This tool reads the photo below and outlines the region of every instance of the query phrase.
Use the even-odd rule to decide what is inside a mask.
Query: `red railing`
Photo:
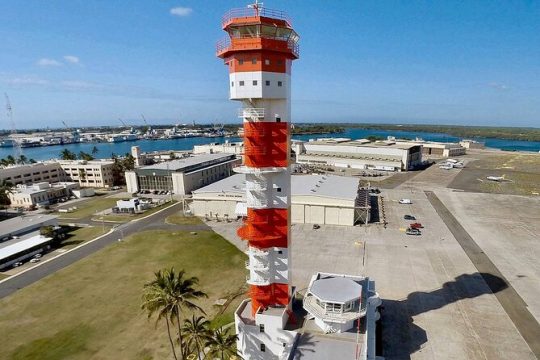
[[[279,20],[287,21],[288,26],[292,27],[292,23],[288,15],[283,11],[264,8],[254,9],[256,8],[240,8],[232,9],[223,15],[222,20],[222,26],[225,27],[233,19],[238,18],[263,17],[271,18]]]
[[[299,56],[299,42],[286,41],[261,35],[260,37],[235,37],[234,40],[240,40],[233,44],[230,37],[226,36],[218,41],[216,44],[216,53],[218,56],[222,53],[228,50],[254,50],[263,48],[273,50],[282,51],[288,50],[298,58]],[[250,38],[254,41],[249,41]]]

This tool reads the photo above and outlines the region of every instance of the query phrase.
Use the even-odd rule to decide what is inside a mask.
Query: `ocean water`
[[[59,157],[60,152],[66,148],[77,154],[81,151],[90,153],[95,145],[98,150],[95,158],[110,158],[112,154],[123,155],[131,151],[131,147],[137,145],[144,152],[163,150],[190,150],[196,145],[212,143],[216,142],[221,143],[227,140],[231,142],[241,141],[240,138],[201,138],[194,138],[159,140],[145,140],[117,143],[85,143],[40,147],[22,149],[22,153],[28,158],[32,158],[36,160],[46,160]],[[419,137],[427,141],[448,142],[459,142],[460,138],[446,134],[422,132],[371,130],[352,128],[347,128],[343,134],[305,135],[294,136],[293,139],[305,140],[328,137],[343,137],[355,139],[365,138],[371,135],[384,137],[391,136],[413,138]],[[483,139],[480,138],[476,140],[485,142],[487,147],[505,150],[540,152],[540,142],[533,142],[487,138]],[[13,148],[0,148],[0,158],[15,154]]]

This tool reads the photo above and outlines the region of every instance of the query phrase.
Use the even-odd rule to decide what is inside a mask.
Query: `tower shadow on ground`
[[[430,292],[414,292],[408,295],[406,299],[400,300],[384,300],[381,309],[381,320],[379,321],[377,342],[386,360],[403,360],[410,359],[412,354],[420,350],[428,340],[425,330],[414,323],[414,317],[459,301],[465,299],[475,298],[485,294],[496,293],[508,288],[507,283],[500,277],[487,273],[478,273],[464,274],[457,277],[452,281],[444,283],[442,287]],[[445,354],[440,354],[442,359]]]

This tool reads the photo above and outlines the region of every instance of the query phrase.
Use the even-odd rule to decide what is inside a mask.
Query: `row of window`
[[[257,64],[258,61],[257,58],[252,58],[251,60],[251,64]],[[238,59],[238,65],[243,65],[244,63],[244,59]],[[265,59],[264,61],[265,65],[270,65],[270,59]],[[283,65],[283,60],[277,60],[277,64],[279,65]]]
[[[253,80],[252,83],[253,86],[258,86],[258,82],[257,80]],[[283,86],[283,82],[282,81],[278,81],[277,84],[278,87],[282,87]],[[271,81],[267,80],[266,79],[265,84],[266,86],[270,86],[271,85]],[[239,81],[239,86],[243,86],[245,85],[245,81]],[[231,82],[231,87],[234,87],[234,81]]]

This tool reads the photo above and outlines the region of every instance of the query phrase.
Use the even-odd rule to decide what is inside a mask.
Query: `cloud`
[[[176,7],[170,9],[170,14],[175,16],[184,17],[188,16],[193,12],[192,8],[186,7]]]
[[[38,60],[36,64],[39,66],[45,67],[52,66],[60,66],[64,65],[60,62],[56,60],[47,58],[42,58]]]
[[[25,76],[21,77],[18,77],[5,80],[7,84],[16,86],[33,85],[45,85],[49,84],[49,81],[44,79],[39,78],[30,76]]]
[[[501,91],[505,91],[509,89],[509,87],[507,85],[495,82],[490,82],[492,83],[486,84],[490,87],[497,90]]]
[[[80,62],[80,61],[79,57],[71,55],[66,55],[62,58],[68,63],[75,64],[79,64]]]

